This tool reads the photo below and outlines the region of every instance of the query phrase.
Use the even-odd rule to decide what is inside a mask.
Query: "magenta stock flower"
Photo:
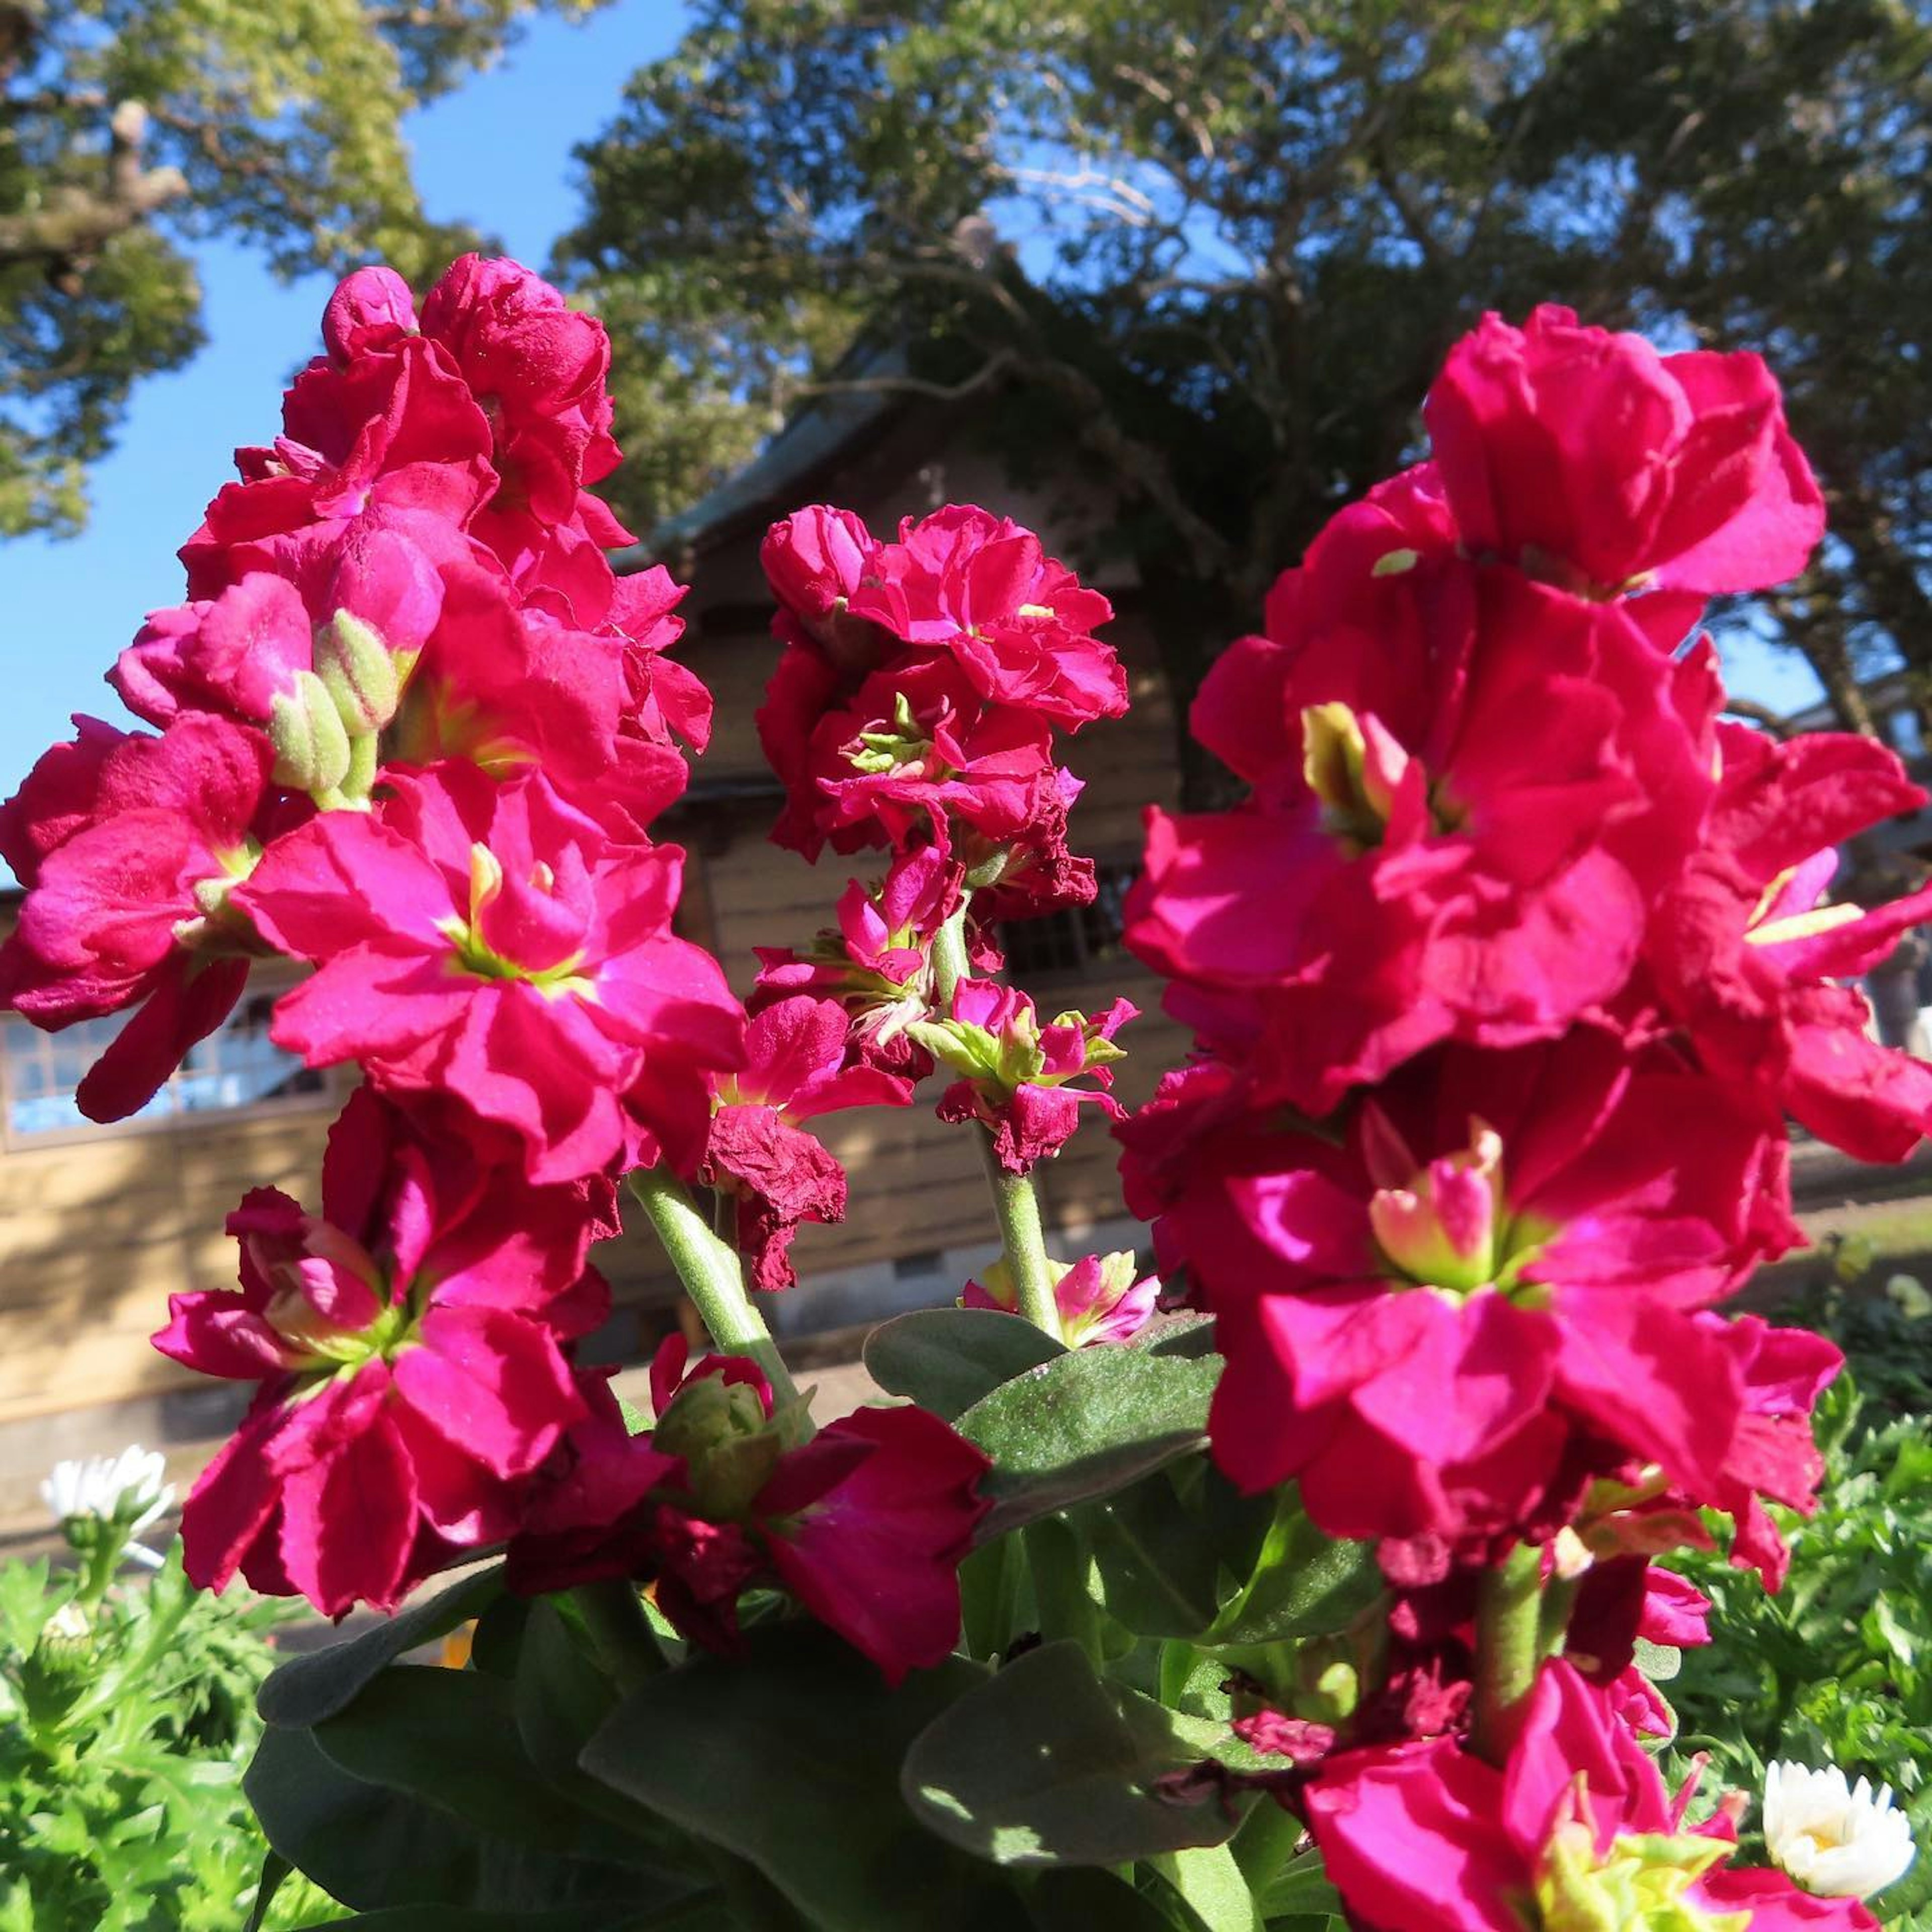
[[[1840,867],[1837,848],[1844,841],[1924,801],[1891,750],[1869,740],[1838,734],[1808,734],[1781,745],[1742,726],[1720,727],[1722,775],[1707,839],[1653,910],[1644,954],[1652,988],[1669,1018],[1684,1026],[1703,1060],[1724,1078],[1756,1089],[1816,1133],[1864,1160],[1896,1160],[1908,1154],[1932,1124],[1932,1067],[1870,1039],[1863,996],[1841,983],[1882,962],[1908,929],[1932,915],[1932,886],[1872,910],[1820,902]]]
[[[776,842],[814,859],[826,842],[843,854],[874,845],[903,846],[940,836],[949,815],[998,844],[1016,840],[1030,824],[1036,779],[1051,766],[1051,734],[1046,721],[1029,712],[989,706],[954,662],[926,660],[874,671],[848,700],[832,700],[830,672],[816,659],[800,652],[782,658],[757,718],[766,756],[788,788],[788,804],[772,836]]]
[[[1286,1130],[1232,1111],[1188,1148],[1168,1116],[1186,1104],[1173,1094],[1130,1130],[1131,1204],[1163,1205],[1136,1174],[1162,1175],[1168,1191],[1156,1237],[1164,1264],[1186,1264],[1214,1312],[1227,1362],[1210,1422],[1216,1461],[1248,1490],[1298,1478],[1311,1516],[1332,1535],[1457,1538],[1503,1531],[1539,1510],[1580,1440],[1621,1445],[1705,1501],[1716,1502],[1743,1411],[1742,1376],[1720,1334],[1708,1334],[1690,1313],[1735,1286],[1757,1257],[1789,1243],[1781,1208],[1782,1141],[1762,1118],[1667,1055],[1634,1059],[1610,1034],[1579,1031],[1554,1046],[1504,1052],[1450,1048],[1417,1061],[1352,1112],[1344,1134]]]
[[[838,1001],[850,1022],[848,1052],[885,1072],[917,1079],[932,1070],[931,1058],[904,1032],[908,1022],[926,1016],[932,989],[931,951],[933,938],[961,902],[963,871],[938,846],[925,846],[896,856],[886,878],[874,888],[850,880],[836,903],[836,926],[820,930],[806,952],[758,946],[760,970],[748,1006],[754,1014],[774,1002],[803,994]]]
[[[908,646],[950,652],[982,697],[1000,704],[1034,710],[1071,730],[1096,718],[1120,716],[1126,708],[1126,678],[1114,652],[1090,634],[1114,614],[1106,598],[1080,584],[1073,572],[1045,554],[1035,534],[977,507],[953,505],[902,525],[898,541],[874,548],[845,604],[851,616],[872,620]]]
[[[623,1156],[654,1160],[653,1113],[687,1108],[709,1073],[737,1061],[742,1015],[710,956],[670,933],[682,856],[676,848],[615,844],[537,775],[498,787],[472,766],[451,762],[407,782],[374,814],[327,813],[275,844],[248,883],[244,904],[272,942],[320,969],[278,1004],[272,1036],[314,1065],[356,1058],[386,1093],[448,1094],[518,1136],[532,1181],[565,1180],[598,1171]]]
[[[1136,1256],[1130,1250],[1085,1257],[1070,1264],[1049,1262],[1062,1340],[1072,1348],[1126,1341],[1140,1332],[1153,1318],[1162,1283],[1155,1277],[1137,1278]],[[1013,1312],[1018,1309],[1017,1292],[1004,1257],[982,1270],[981,1278],[968,1282],[959,1300],[962,1306]]]
[[[274,1189],[254,1190],[228,1221],[242,1250],[241,1290],[176,1294],[158,1348],[202,1373],[262,1384],[240,1431],[200,1479],[184,1510],[184,1562],[197,1585],[220,1590],[239,1569],[257,1589],[303,1595],[332,1617],[362,1601],[386,1609],[452,1550],[501,1539],[518,1520],[516,1481],[536,1468],[583,1408],[558,1343],[601,1320],[605,1291],[584,1261],[592,1234],[611,1232],[609,1202],[577,1186],[530,1188],[476,1162],[466,1147],[424,1138],[394,1109],[366,1088],[356,1094],[330,1135],[319,1217]]]
[[[597,1577],[628,1575],[656,1581],[658,1606],[685,1634],[716,1649],[736,1647],[736,1599],[755,1582],[773,1582],[876,1664],[891,1681],[944,1660],[958,1636],[960,1610],[957,1568],[988,1504],[976,1493],[988,1459],[937,1417],[914,1406],[861,1410],[797,1444],[759,1370],[742,1358],[710,1355],[686,1367],[686,1345],[675,1336],[662,1346],[651,1372],[657,1424],[647,1436],[630,1437],[608,1397],[570,1436],[532,1502],[526,1530],[510,1546],[512,1586],[530,1592],[558,1588]]]
[[[142,1006],[80,1084],[78,1104],[89,1118],[110,1121],[134,1112],[151,1099],[190,1046],[218,1026],[241,994],[249,954],[263,950],[248,921],[232,908],[232,891],[256,862],[268,808],[268,744],[260,734],[214,718],[182,718],[158,737],[122,734],[91,720],[79,720],[76,740],[48,752],[0,814],[0,848],[30,888],[17,926],[0,951],[0,999],[38,1025],[52,1030],[76,1020]]]
[[[1419,562],[1382,509],[1366,504],[1336,518],[1270,602],[1270,638],[1242,640],[1211,670],[1194,710],[1196,733],[1257,788],[1250,806],[1210,817],[1150,816],[1146,870],[1129,900],[1129,945],[1173,981],[1169,1009],[1256,1068],[1282,1098],[1313,1113],[1327,1112],[1349,1084],[1383,1076],[1409,1055],[1446,1036],[1502,1046],[1551,1035],[1622,989],[1638,956],[1648,896],[1675,874],[1699,834],[1712,795],[1710,732],[1721,698],[1708,650],[1669,666],[1623,612],[1454,560]]]
[[[1006,1172],[1023,1174],[1039,1160],[1055,1154],[1076,1129],[1082,1103],[1091,1103],[1116,1119],[1122,1112],[1109,1093],[1112,1064],[1124,1056],[1112,1036],[1138,1012],[1128,1000],[1118,998],[1104,1013],[1089,1017],[1069,1011],[1042,1026],[1030,998],[1018,989],[999,982],[967,978],[958,982],[950,1016],[914,1023],[908,1030],[918,1043],[959,1076],[940,1098],[937,1111],[942,1120],[978,1120],[992,1136],[994,1154]],[[1072,1082],[1090,1076],[1092,1087],[1076,1087]]]
[[[1669,1926],[1678,1932],[1789,1932],[1808,1924],[1871,1932],[1876,1922],[1854,1901],[1812,1898],[1780,1873],[1726,1869],[1733,1846],[1724,1838],[1688,1829],[1652,1760],[1570,1668],[1559,1660],[1543,1666],[1520,1738],[1500,1769],[1463,1750],[1454,1738],[1363,1750],[1328,1760],[1306,1792],[1306,1812],[1329,1877],[1342,1894],[1351,1923],[1367,1932],[1522,1932],[1526,1925]]]
[[[800,1222],[836,1222],[844,1216],[848,1185],[842,1166],[802,1125],[818,1115],[854,1106],[910,1105],[912,1083],[864,1064],[848,1064],[848,1020],[838,1002],[797,996],[763,1007],[746,1029],[743,1065],[720,1078],[698,1178],[734,1197],[738,1244],[752,1286],[769,1291],[791,1286],[796,1280],[787,1256],[793,1235]]]
[[[1424,407],[1436,467],[1462,545],[1596,595],[1647,584],[1706,594],[1764,589],[1799,574],[1823,532],[1823,502],[1806,460],[1786,428],[1778,385],[1760,357],[1747,352],[1660,355],[1641,338],[1580,325],[1573,310],[1544,304],[1518,329],[1491,314],[1453,350]]]

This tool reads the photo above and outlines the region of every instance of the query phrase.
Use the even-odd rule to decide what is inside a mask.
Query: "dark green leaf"
[[[1241,1592],[1227,1605],[1203,1641],[1210,1646],[1246,1645],[1340,1632],[1373,1601],[1385,1586],[1370,1545],[1334,1540],[1322,1533],[1306,1518],[1292,1489],[1279,1492],[1275,1516],[1252,1574]]]
[[[943,1308],[910,1311],[886,1322],[869,1334],[863,1348],[864,1364],[875,1382],[892,1394],[905,1396],[950,1422],[1001,1384],[1065,1352],[1063,1346],[1019,1316],[981,1309]]]
[[[399,1791],[367,1783],[344,1770],[305,1730],[271,1728],[265,1735],[244,1780],[244,1789],[273,1850],[346,1906],[363,1912],[403,1906],[506,1911],[620,1900],[638,1910],[673,1902],[665,1888],[634,1868],[562,1858],[501,1841],[444,1811]]]
[[[1101,1600],[1108,1615],[1138,1635],[1197,1637],[1216,1620],[1221,1567],[1216,1544],[1197,1513],[1177,1492],[1170,1470],[1159,1471],[1114,1496],[1080,1509],[1074,1520],[1088,1544],[1101,1588]]]
[[[532,1607],[532,1599],[506,1593],[487,1607],[478,1620],[470,1642],[470,1668],[506,1681],[514,1676],[524,1635]]]
[[[1215,1353],[1215,1325],[1213,1316],[1196,1312],[1183,1312],[1156,1316],[1152,1322],[1133,1338],[1129,1346],[1150,1354],[1186,1358],[1201,1358]]]
[[[284,1882],[292,1874],[293,1868],[290,1862],[272,1850],[265,1856],[253,1908],[243,1932],[260,1932],[273,1898]]]
[[[482,1615],[503,1591],[501,1566],[466,1576],[430,1600],[397,1616],[357,1638],[290,1660],[280,1666],[262,1687],[257,1703],[262,1715],[271,1724],[296,1729],[320,1724],[346,1707],[371,1680],[394,1659]]]
[[[339,1928],[358,1928],[358,1932],[734,1932],[721,1898],[716,1893],[706,1893],[664,1906],[646,1909],[622,1900],[524,1912],[418,1906],[396,1907],[314,1924],[302,1932],[339,1932]]]
[[[1067,1868],[1043,1870],[1026,1894],[1026,1908],[1034,1932],[1190,1932],[1184,1921],[1176,1919],[1126,1881],[1107,1873],[1091,1868]]]
[[[1221,1365],[1219,1357],[1188,1358],[1149,1353],[1128,1347],[1096,1347],[1062,1355],[998,1388],[957,1418],[957,1427],[992,1456],[996,1466],[982,1487],[995,1503],[978,1531],[981,1542],[1076,1503],[1112,1494],[1197,1447],[1204,1440],[1208,1406]]]
[[[1292,1859],[1268,1884],[1259,1900],[1264,1912],[1270,1920],[1283,1916],[1304,1916],[1318,1921],[1341,1912],[1341,1899],[1328,1879],[1320,1852],[1312,1849]]]
[[[1235,1822],[1215,1802],[1188,1805],[1168,1802],[1154,1788],[1160,1777],[1204,1758],[1208,1727],[1174,1716],[1150,1699],[1100,1678],[1077,1644],[1052,1643],[1024,1654],[939,1717],[919,1738],[906,1757],[902,1786],[908,1801],[932,1829],[978,1856],[1005,1865],[1118,1865],[1162,1852],[1218,1844],[1230,1836]]]
[[[244,1780],[244,1790],[274,1850],[331,1894],[352,1907],[372,1909],[386,1903],[466,1902],[475,1896],[482,1850],[474,1834],[434,1810],[350,1777],[325,1755],[308,1730],[271,1729],[264,1735]]]
[[[581,1850],[583,1818],[574,1806],[545,1784],[522,1747],[515,1721],[513,1687],[498,1678],[473,1672],[406,1665],[392,1666],[374,1678],[348,1708],[314,1730],[323,1753],[352,1777],[401,1792],[460,1819],[488,1835],[567,1856]]]
[[[920,1828],[899,1794],[899,1769],[908,1746],[946,1706],[985,1680],[982,1670],[958,1658],[888,1688],[874,1666],[826,1631],[808,1624],[782,1623],[748,1633],[746,1654],[730,1660],[701,1656],[644,1684],[623,1702],[592,1739],[581,1761],[590,1774],[689,1832],[751,1862],[813,1921],[842,1932],[974,1932],[1018,1916],[1013,1900],[992,1904],[974,1869]]]

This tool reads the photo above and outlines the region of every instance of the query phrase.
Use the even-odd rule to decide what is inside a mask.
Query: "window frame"
[[[0,1038],[0,1150],[12,1155],[92,1144],[106,1139],[143,1136],[340,1108],[352,1082],[352,1070],[338,1066],[314,1069],[320,1083],[310,1091],[250,1100],[232,1106],[176,1109],[107,1123],[83,1122],[39,1132],[21,1131],[13,1126],[12,1056]],[[278,996],[308,976],[280,962],[265,962],[251,972],[237,1007],[251,997]],[[0,1028],[20,1027],[45,1052],[52,1052],[63,1036],[34,1027],[23,1016],[10,1011],[0,1012]]]

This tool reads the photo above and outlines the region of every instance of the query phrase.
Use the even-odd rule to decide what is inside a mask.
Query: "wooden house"
[[[910,397],[872,393],[818,405],[793,422],[758,461],[627,561],[662,560],[695,588],[682,608],[689,627],[680,652],[716,694],[716,733],[686,797],[658,829],[689,853],[681,929],[716,951],[741,992],[756,970],[752,946],[807,942],[868,855],[810,866],[767,842],[778,792],[760,755],[752,718],[776,654],[757,548],[770,521],[805,502],[831,500],[860,512],[878,532],[950,500],[979,501],[1028,522],[1113,598],[1120,614],[1108,634],[1128,664],[1134,706],[1125,720],[1091,726],[1072,742],[1066,759],[1088,786],[1072,815],[1072,844],[1099,861],[1103,888],[1095,906],[1012,929],[1007,935],[1014,974],[1048,1015],[1127,994],[1145,1012],[1126,1032],[1118,1091],[1136,1102],[1182,1051],[1180,1034],[1158,1015],[1158,986],[1120,950],[1120,902],[1139,856],[1142,808],[1174,794],[1174,721],[1129,580],[1090,565],[1108,510],[1104,499],[1072,479],[1018,490],[971,442],[970,417]],[[52,1036],[0,1016],[0,1472],[44,1469],[48,1456],[130,1439],[183,1442],[224,1433],[242,1392],[185,1372],[148,1346],[174,1290],[231,1284],[235,1261],[222,1220],[248,1186],[272,1184],[312,1197],[325,1134],[348,1088],[346,1075],[306,1070],[268,1040],[268,1012],[286,976],[263,968],[232,1022],[202,1046],[142,1116],[110,1129],[89,1126],[74,1107],[74,1087],[114,1024],[93,1022]],[[802,1283],[768,1304],[775,1328],[789,1338],[853,1327],[903,1306],[950,1300],[997,1246],[972,1136],[933,1116],[936,1083],[912,1110],[835,1115],[819,1125],[851,1174],[851,1211],[843,1226],[803,1230],[794,1251]],[[1113,1143],[1096,1120],[1041,1175],[1051,1238],[1067,1254],[1136,1243],[1119,1200]],[[604,1359],[636,1357],[676,1316],[676,1290],[648,1230],[638,1229],[598,1255],[617,1293],[618,1315],[592,1346]],[[0,896],[0,932],[18,910],[19,893]]]

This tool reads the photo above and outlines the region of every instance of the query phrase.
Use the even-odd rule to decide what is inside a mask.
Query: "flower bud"
[[[708,1374],[685,1384],[659,1420],[652,1435],[654,1448],[685,1460],[691,1490],[704,1514],[719,1520],[744,1516],[776,1468],[783,1448],[781,1432],[766,1416],[759,1392],[749,1384]]]
[[[346,733],[352,737],[379,733],[392,722],[400,703],[404,681],[413,662],[401,662],[373,627],[346,610],[337,610],[331,620],[317,627],[314,643],[314,670],[334,705]]]
[[[316,674],[306,670],[295,673],[291,689],[277,693],[272,703],[268,730],[276,758],[273,775],[277,782],[320,799],[338,790],[352,766],[350,738],[334,698]]]

